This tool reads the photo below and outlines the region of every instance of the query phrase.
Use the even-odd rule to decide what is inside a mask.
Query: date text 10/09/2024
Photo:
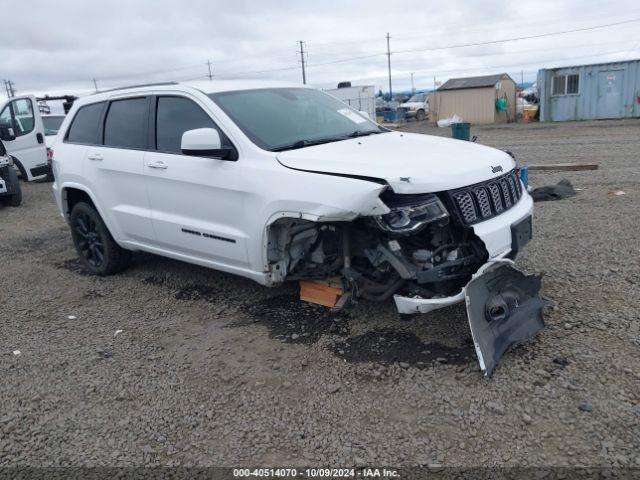
[[[233,478],[248,478],[252,477],[273,478],[294,478],[298,477],[303,478],[400,478],[398,470],[383,468],[361,468],[357,469],[351,468],[308,468],[304,469],[288,468],[242,468],[233,470]]]

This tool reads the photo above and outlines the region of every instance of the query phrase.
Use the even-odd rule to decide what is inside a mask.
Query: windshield
[[[65,117],[63,116],[46,116],[42,118],[45,132],[45,136],[52,135],[56,135]]]
[[[410,102],[424,102],[426,98],[426,94],[415,94],[407,101]]]
[[[386,131],[350,108],[340,101],[320,91],[306,88],[271,88],[267,89],[246,90],[216,93],[208,95],[236,124],[255,144],[264,149],[274,151],[301,148],[306,146]]]

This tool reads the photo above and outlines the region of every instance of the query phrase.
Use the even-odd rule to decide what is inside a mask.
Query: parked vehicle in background
[[[1,140],[0,141],[0,202],[1,202],[10,206],[18,206],[21,204],[22,196],[21,189],[16,171],[13,168],[13,160],[8,154]]]
[[[480,367],[489,374],[506,348],[542,329],[539,277],[524,276],[511,262],[530,238],[533,202],[518,177],[512,157],[501,151],[469,142],[388,130],[326,93],[307,87],[244,81],[153,85],[100,93],[77,100],[53,144],[54,195],[61,213],[70,225],[72,237],[81,261],[93,274],[110,275],[126,267],[132,251],[141,250],[244,276],[270,287],[288,280],[338,283],[340,294],[333,306],[340,308],[358,299],[384,301],[393,297],[400,313],[422,313],[466,300]]]
[[[406,118],[414,118],[418,121],[422,121],[428,118],[429,107],[428,104],[428,93],[418,93],[413,95],[405,102],[398,107],[405,111]]]
[[[61,114],[48,114],[46,115],[42,115],[42,119],[44,128],[45,140],[47,147],[49,147],[53,139],[57,134],[63,121],[64,121],[65,115]]]
[[[0,138],[3,142],[8,153],[12,158],[15,167],[25,181],[31,181],[36,179],[45,178],[50,169],[47,163],[47,154],[45,142],[45,133],[42,118],[35,96],[23,96],[8,99],[0,104]]]

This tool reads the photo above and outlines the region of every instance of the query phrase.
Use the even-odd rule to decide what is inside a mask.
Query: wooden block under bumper
[[[343,292],[341,288],[322,282],[300,280],[300,299],[304,301],[321,305],[332,308],[334,307],[342,295]]]

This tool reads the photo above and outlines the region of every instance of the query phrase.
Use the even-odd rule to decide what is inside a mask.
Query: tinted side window
[[[6,155],[6,150],[2,142],[0,140],[0,156],[2,156]]]
[[[177,153],[181,153],[181,141],[183,133],[186,131],[199,128],[217,128],[212,119],[195,103],[188,99],[180,97],[159,97],[157,101],[156,132],[156,147],[158,151]],[[226,143],[224,139],[224,135],[221,133],[222,143]]]
[[[147,98],[134,98],[130,99],[111,101],[105,122],[104,133],[104,145],[123,148],[146,149],[147,147],[148,102]]]
[[[0,115],[0,125],[14,129],[14,136],[19,137],[25,135],[33,131],[35,124],[33,105],[30,99],[19,99],[13,101],[4,108]]]
[[[12,102],[15,121],[15,132],[16,137],[28,134],[34,129],[35,124],[35,120],[32,101],[29,99],[20,99]]]
[[[68,142],[88,144],[97,144],[102,143],[97,139],[100,120],[104,102],[84,106],[79,109],[76,114],[68,131],[66,138]]]

